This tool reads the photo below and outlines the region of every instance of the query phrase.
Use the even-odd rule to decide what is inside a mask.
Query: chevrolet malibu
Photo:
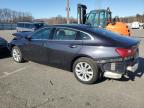
[[[128,71],[132,71],[133,72],[137,70],[138,66],[138,51],[139,41],[128,37],[123,37],[101,28],[93,28],[89,26],[83,25],[52,25],[41,29],[34,32],[20,32],[13,34],[15,37],[11,42],[9,46],[10,50],[11,50],[14,61],[20,63],[24,61],[33,61],[39,63],[56,67],[69,70],[73,72],[76,79],[85,84],[91,84],[96,83],[100,76],[103,76],[108,78],[119,79]]]

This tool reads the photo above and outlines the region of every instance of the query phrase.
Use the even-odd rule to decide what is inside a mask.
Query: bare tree
[[[5,8],[4,9],[0,9],[0,23],[15,23],[21,21],[32,21],[33,19],[33,17],[31,13],[27,12],[21,12],[15,11]]]
[[[135,21],[137,21],[143,23],[144,23],[144,13],[143,15],[137,14],[136,15],[136,16],[123,17],[119,18],[122,19],[120,20],[127,23],[131,23]]]
[[[66,24],[67,22],[67,18],[65,17],[60,16],[62,15],[58,15],[58,16],[50,18],[44,19],[35,19],[35,21],[40,21],[50,24]],[[77,23],[77,19],[76,19],[72,17],[69,18],[71,24],[72,23]]]

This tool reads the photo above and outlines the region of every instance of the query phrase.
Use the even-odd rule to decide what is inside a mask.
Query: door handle
[[[77,48],[77,45],[69,45],[70,48]]]

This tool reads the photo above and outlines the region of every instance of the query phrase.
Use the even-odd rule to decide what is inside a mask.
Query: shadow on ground
[[[137,71],[133,73],[134,72],[129,72],[127,73],[127,77],[124,76],[121,80],[122,81],[127,81],[132,80],[130,81],[135,81],[136,76],[137,77],[140,78],[144,76],[144,58],[139,57],[139,66]]]

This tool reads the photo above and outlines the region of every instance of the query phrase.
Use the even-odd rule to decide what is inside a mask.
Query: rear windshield
[[[138,43],[138,40],[133,38],[131,38],[127,36],[122,36],[116,33],[114,33],[110,31],[104,29],[98,28],[88,28],[87,30],[92,33],[95,34],[93,35],[99,38],[103,38],[113,40],[113,41],[117,42],[128,43],[126,44],[130,43],[128,44],[132,43],[130,44]]]
[[[130,38],[126,36],[122,36],[117,33],[112,32],[101,28],[95,28],[91,27],[93,28],[88,28],[87,30],[92,33],[96,35],[97,36],[108,38],[110,38],[114,40],[118,40],[123,39],[121,40],[126,39],[130,39]]]

